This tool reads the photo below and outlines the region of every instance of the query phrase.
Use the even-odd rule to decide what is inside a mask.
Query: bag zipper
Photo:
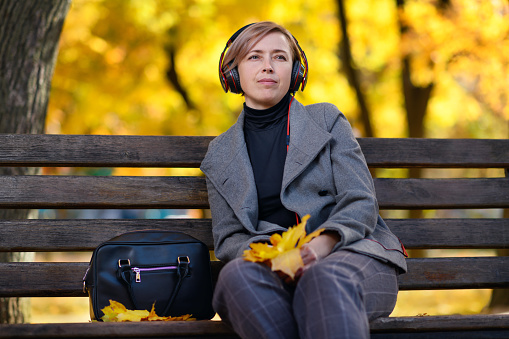
[[[170,265],[172,266],[151,267],[133,267],[132,266],[131,271],[135,273],[135,282],[140,284],[141,280],[141,272],[157,271],[162,270],[176,270],[178,266],[174,265]]]

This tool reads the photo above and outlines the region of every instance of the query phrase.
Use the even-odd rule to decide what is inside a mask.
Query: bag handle
[[[162,315],[162,316],[166,316],[169,312],[171,308],[182,285],[182,282],[189,272],[190,260],[188,256],[178,256],[177,272],[178,280],[172,292],[168,302]],[[139,309],[132,286],[132,278],[130,262],[129,265],[122,265],[119,259],[119,267],[117,273],[119,277],[127,286],[131,300],[135,308]]]

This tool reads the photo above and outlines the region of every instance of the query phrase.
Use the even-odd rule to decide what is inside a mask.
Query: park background
[[[45,130],[52,134],[185,135],[216,135],[226,130],[236,119],[242,108],[243,97],[224,93],[218,80],[218,61],[228,39],[238,28],[255,21],[270,20],[282,24],[292,32],[306,53],[309,64],[309,80],[305,91],[297,93],[296,98],[304,104],[326,101],[335,104],[347,117],[359,137],[494,138],[508,138],[509,132],[509,5],[505,0],[299,0],[292,1],[185,0],[73,0],[60,39],[60,47],[53,78]],[[394,315],[470,314],[484,312],[491,299],[491,290],[401,292]],[[84,298],[32,298],[32,322],[88,321],[88,300]],[[112,169],[112,175],[182,175],[194,169],[122,169]],[[428,170],[420,174],[399,170],[377,170],[376,175],[382,177],[417,176],[447,177],[452,170]],[[90,253],[72,254],[48,253],[38,255],[37,261],[89,261]],[[502,170],[468,170],[460,175],[467,177],[504,175]],[[446,213],[452,217],[461,217],[462,211],[420,211],[424,218]],[[502,217],[502,210],[481,210],[473,212],[485,217]],[[436,256],[467,256],[467,251],[451,250],[432,254]],[[477,251],[476,256],[498,255],[495,250]],[[398,217],[398,211],[383,211],[385,217]],[[55,217],[55,211],[41,211],[41,216]],[[70,169],[45,169],[67,174]],[[411,253],[420,257],[427,253]]]

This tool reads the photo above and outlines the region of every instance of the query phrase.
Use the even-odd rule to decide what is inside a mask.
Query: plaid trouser
[[[389,316],[395,305],[398,291],[397,274],[395,267],[367,256],[349,251],[340,250],[331,254],[310,267],[301,277],[296,287],[287,286],[280,278],[265,265],[245,261],[239,258],[228,263],[221,271],[214,294],[214,307],[223,320],[230,324],[242,338],[303,338],[316,338],[320,339],[333,338],[369,338],[369,321],[381,316]]]

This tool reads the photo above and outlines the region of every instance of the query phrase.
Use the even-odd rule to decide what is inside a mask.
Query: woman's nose
[[[270,60],[268,59],[264,62],[264,66],[263,71],[269,73],[273,73],[274,71]]]

